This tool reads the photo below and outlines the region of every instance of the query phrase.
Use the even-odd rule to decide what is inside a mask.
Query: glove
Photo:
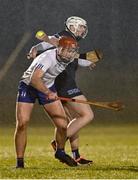
[[[98,62],[98,61],[103,59],[103,54],[101,50],[92,50],[94,51],[90,51],[86,53],[86,59],[95,63]]]

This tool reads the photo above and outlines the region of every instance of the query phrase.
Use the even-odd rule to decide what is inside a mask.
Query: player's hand
[[[58,99],[57,93],[55,93],[51,91],[50,90],[47,94],[47,99],[51,100],[55,100]]]
[[[33,47],[27,55],[27,59],[34,59],[37,55],[37,51],[35,47]]]
[[[100,50],[96,50],[98,49],[91,51],[90,51],[86,53],[86,59],[94,63],[95,63],[103,59],[103,52]]]

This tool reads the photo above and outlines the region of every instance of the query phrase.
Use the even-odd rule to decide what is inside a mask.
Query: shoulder
[[[52,50],[48,50],[39,55],[36,59],[37,62],[38,60],[38,62],[40,61],[43,62],[41,61],[45,62],[49,62],[50,65],[54,60],[55,62],[56,56],[56,49],[50,49]]]

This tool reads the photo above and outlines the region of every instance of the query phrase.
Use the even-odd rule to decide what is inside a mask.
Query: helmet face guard
[[[88,28],[87,23],[85,20],[79,17],[75,16],[72,16],[70,17],[66,20],[65,25],[68,31],[71,31],[69,32],[73,33],[74,36],[79,39],[84,38],[85,38],[88,32]],[[82,30],[82,34],[81,32]]]
[[[78,44],[75,39],[74,39],[70,37],[61,37],[61,39],[59,41],[58,50],[57,52],[58,56],[62,62],[68,63],[69,62],[74,60],[78,54],[78,48],[79,50]]]

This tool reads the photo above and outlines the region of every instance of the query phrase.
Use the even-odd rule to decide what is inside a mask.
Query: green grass
[[[30,127],[28,130],[28,143],[26,151],[26,168],[22,170],[14,168],[15,164],[15,154],[14,150],[13,139],[14,127],[7,127],[9,128],[1,127],[0,130],[1,134],[0,139],[0,178],[19,178],[34,179],[59,178],[82,179],[80,178],[89,179],[102,179],[104,178],[109,179],[113,178],[124,179],[138,179],[138,125],[123,124],[121,125],[116,125],[105,126],[101,125],[91,125],[85,128],[81,131],[80,136],[80,151],[82,155],[94,161],[94,164],[90,166],[69,167],[61,163],[54,158],[54,154],[50,144],[53,134],[53,127],[45,125],[42,127]],[[67,152],[71,154],[69,145],[68,143],[66,148]]]

